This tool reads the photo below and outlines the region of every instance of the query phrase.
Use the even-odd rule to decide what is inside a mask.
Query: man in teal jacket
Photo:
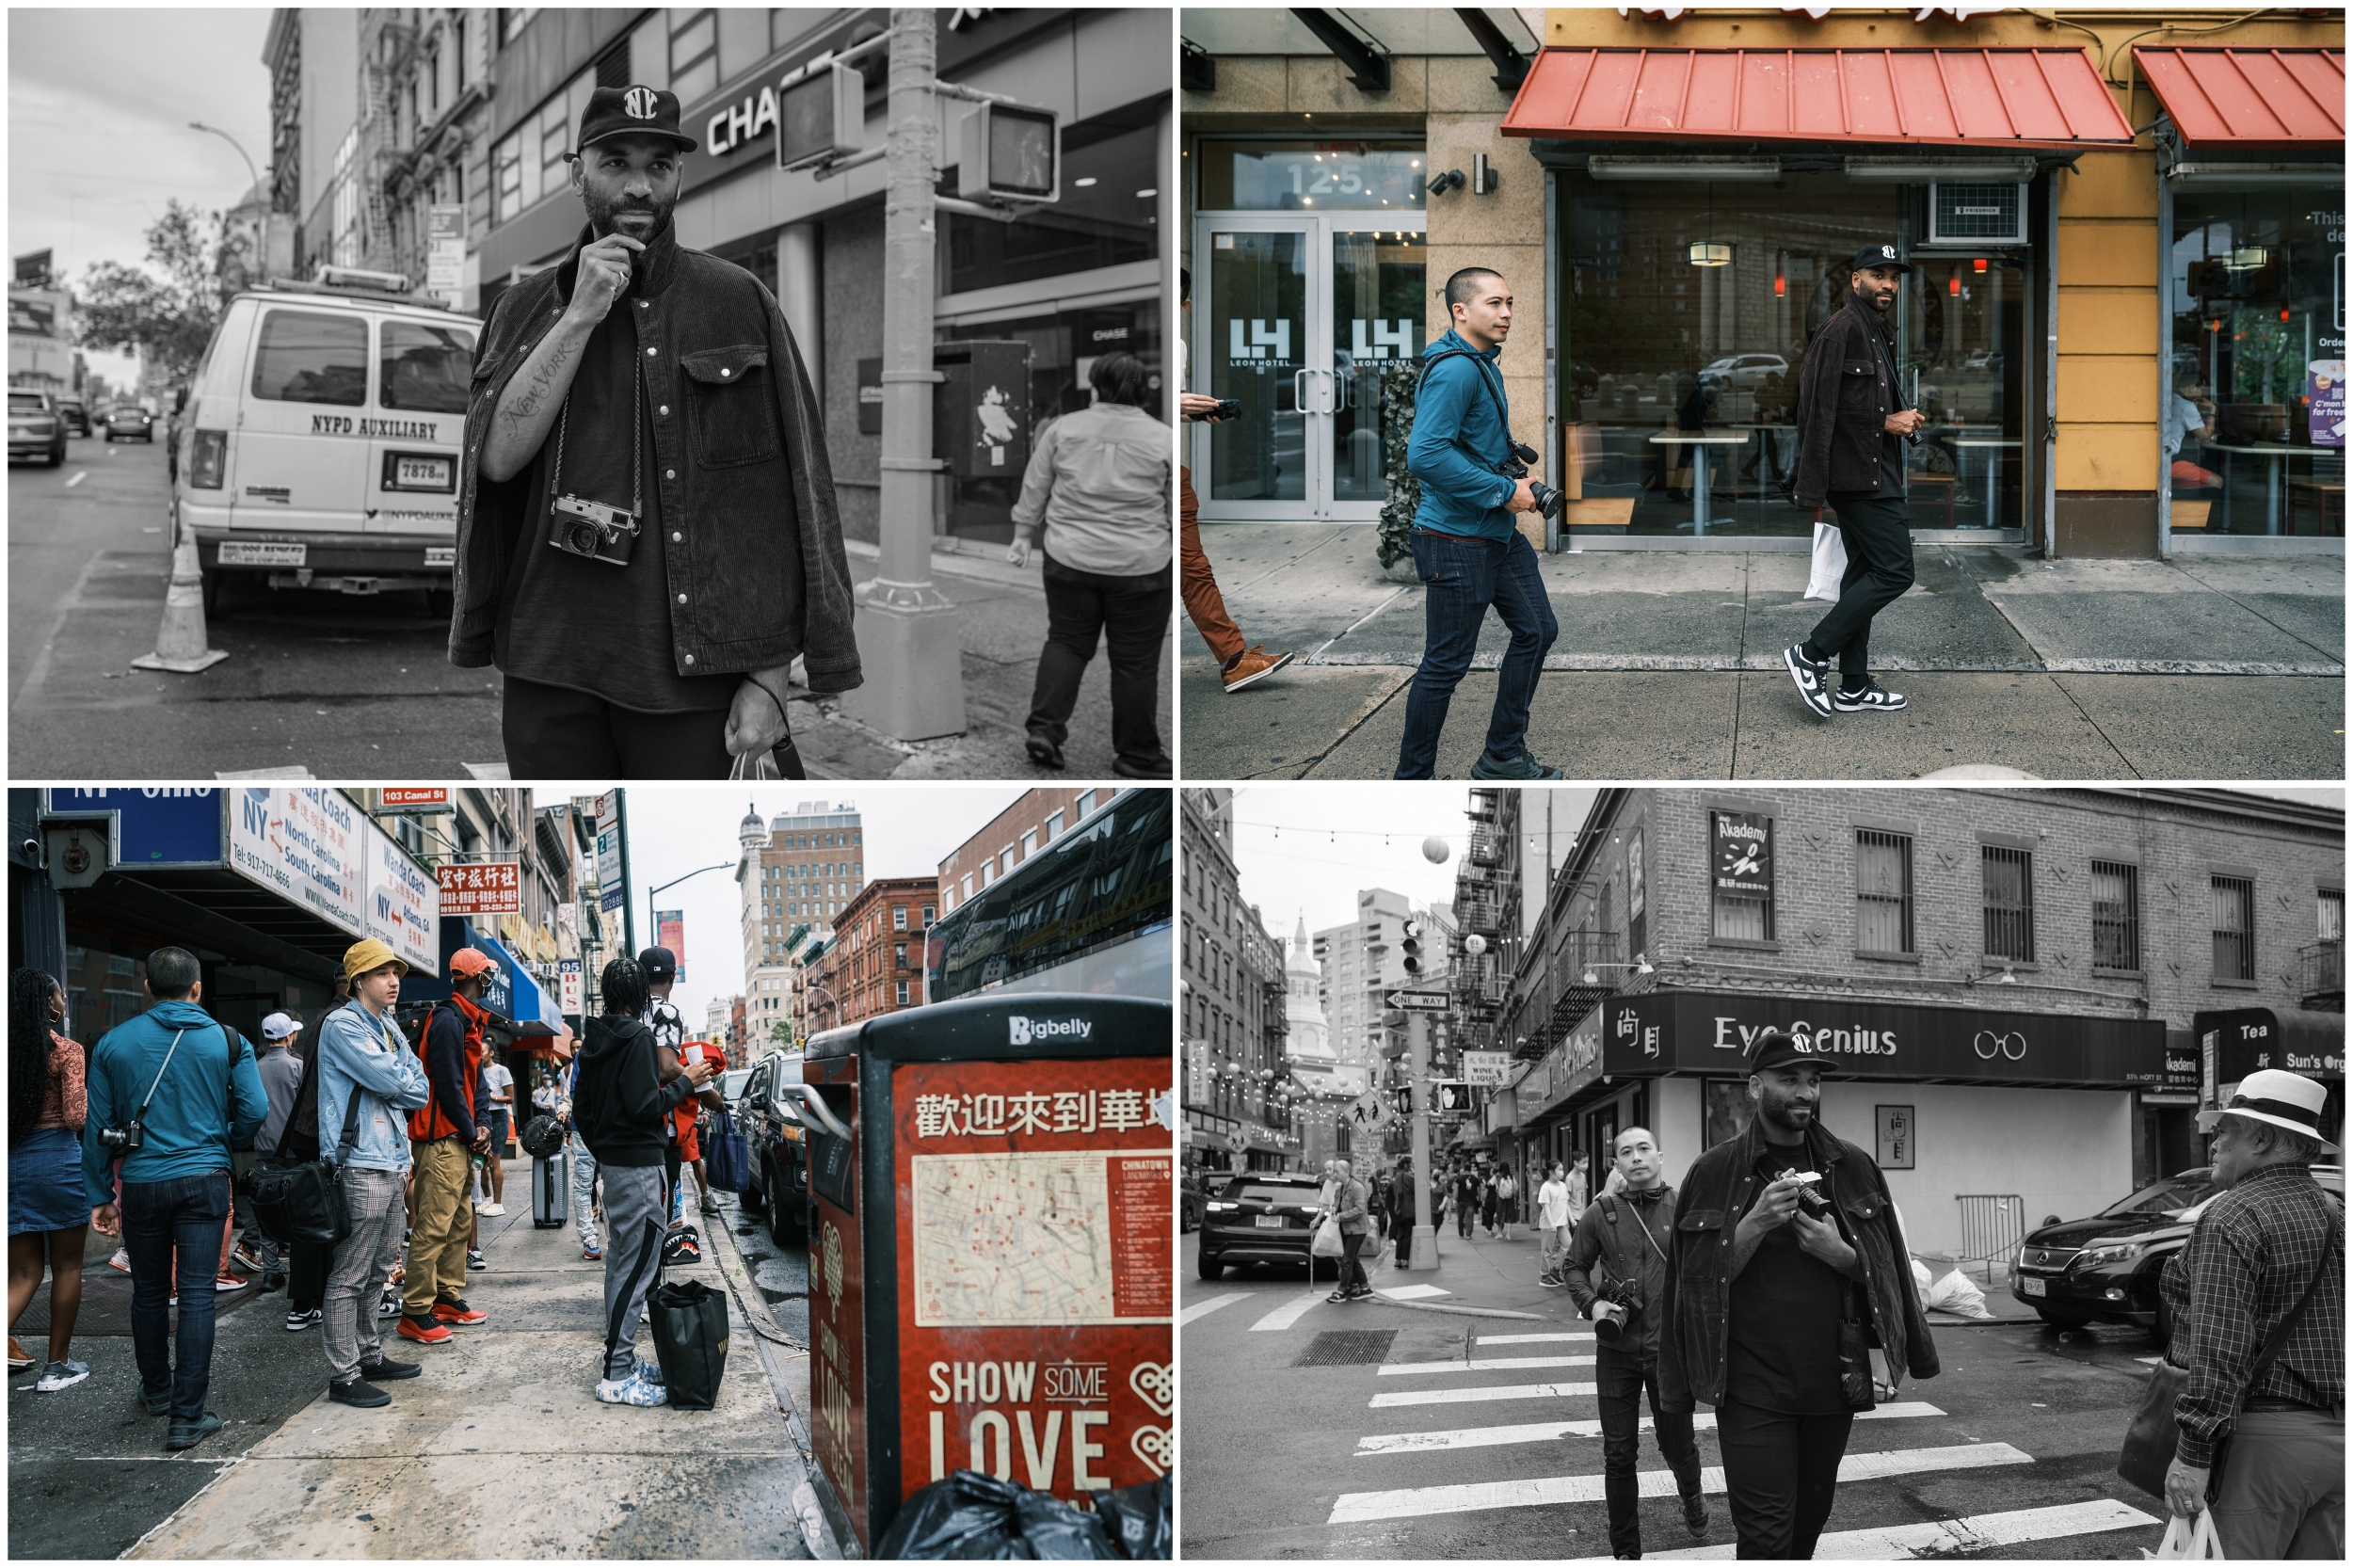
[[[1454,273],[1445,290],[1454,327],[1427,348],[1408,448],[1408,466],[1422,492],[1409,541],[1425,595],[1425,648],[1409,692],[1396,778],[1433,778],[1438,742],[1454,690],[1472,664],[1486,612],[1492,606],[1512,636],[1501,664],[1486,744],[1470,773],[1481,779],[1540,780],[1561,778],[1561,769],[1536,763],[1526,752],[1525,734],[1543,661],[1559,630],[1532,552],[1513,515],[1536,510],[1530,481],[1502,472],[1512,448],[1507,406],[1497,361],[1512,321],[1512,296],[1501,276],[1473,266]]]
[[[200,963],[183,948],[164,947],[148,955],[144,984],[155,1006],[101,1038],[89,1061],[83,1164],[93,1229],[124,1240],[133,1273],[132,1331],[146,1410],[171,1418],[167,1448],[187,1449],[220,1429],[221,1417],[204,1409],[215,1335],[215,1281],[232,1200],[232,1149],[249,1146],[268,1110],[250,1044],[201,1008]],[[136,1117],[139,1129],[136,1150],[108,1142],[101,1133],[131,1127]],[[168,1336],[175,1276],[179,1306],[176,1372]],[[119,1207],[114,1162],[120,1155]]]

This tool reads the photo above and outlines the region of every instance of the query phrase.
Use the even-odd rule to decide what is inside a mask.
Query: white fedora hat
[[[2266,1122],[2321,1141],[2325,1152],[2336,1152],[2337,1145],[2326,1140],[2319,1128],[2328,1095],[2324,1084],[2285,1070],[2265,1069],[2249,1074],[2227,1105],[2216,1110],[2201,1112],[2197,1119],[2201,1133],[2211,1134],[2220,1116],[2234,1115]]]

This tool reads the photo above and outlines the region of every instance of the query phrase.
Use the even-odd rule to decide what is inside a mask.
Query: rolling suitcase
[[[535,1157],[533,1161],[532,1213],[535,1229],[563,1227],[568,1221],[568,1199],[570,1188],[568,1147],[560,1145],[552,1157]]]

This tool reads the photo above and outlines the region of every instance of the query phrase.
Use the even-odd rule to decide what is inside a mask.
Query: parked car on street
[[[118,403],[107,409],[102,417],[105,440],[109,444],[118,440],[136,439],[151,444],[154,441],[154,416],[146,409],[135,404]]]
[[[2089,1219],[2043,1225],[2025,1236],[2010,1270],[2011,1295],[2056,1327],[2078,1327],[2092,1320],[2130,1325],[2147,1330],[2160,1347],[2170,1342],[2174,1324],[2157,1286],[2164,1266],[2182,1249],[2204,1208],[2224,1190],[2212,1181],[2211,1168],[2201,1166],[2153,1183]],[[2314,1179],[2326,1190],[2342,1195],[2345,1191],[2343,1165],[2313,1165]]]
[[[808,1205],[806,1134],[793,1096],[776,1092],[781,1084],[802,1082],[802,1056],[797,1053],[767,1056],[748,1069],[733,1110],[750,1150],[752,1183],[740,1200],[746,1212],[768,1212],[771,1234],[779,1244],[800,1240],[806,1236]]]
[[[8,460],[39,458],[51,468],[61,466],[65,459],[67,440],[65,424],[51,394],[38,390],[10,389],[8,395],[9,431]]]
[[[1769,375],[1779,374],[1787,376],[1788,363],[1785,356],[1769,353],[1753,353],[1721,358],[1699,370],[1697,379],[1703,385],[1754,391],[1761,388]]]
[[[1254,1172],[1233,1176],[1220,1188],[1214,1180],[1205,1206],[1197,1262],[1198,1276],[1207,1281],[1221,1278],[1226,1268],[1256,1264],[1321,1265],[1322,1260],[1311,1260],[1309,1247],[1322,1182],[1316,1176]],[[1337,1277],[1337,1268],[1323,1269]]]
[[[744,1086],[751,1075],[752,1068],[731,1068],[721,1074],[720,1086],[722,1096],[731,1112],[736,1110]]]
[[[70,434],[86,438],[93,434],[90,417],[84,400],[78,394],[60,394],[56,399],[59,411],[67,425]]]

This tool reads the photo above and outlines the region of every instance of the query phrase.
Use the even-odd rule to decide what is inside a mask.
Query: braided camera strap
[[[642,369],[632,361],[632,439],[631,447],[632,488],[632,520],[643,518],[642,494]],[[562,464],[572,391],[568,388],[559,414],[558,440],[552,475],[552,488],[556,494],[563,495]]]

